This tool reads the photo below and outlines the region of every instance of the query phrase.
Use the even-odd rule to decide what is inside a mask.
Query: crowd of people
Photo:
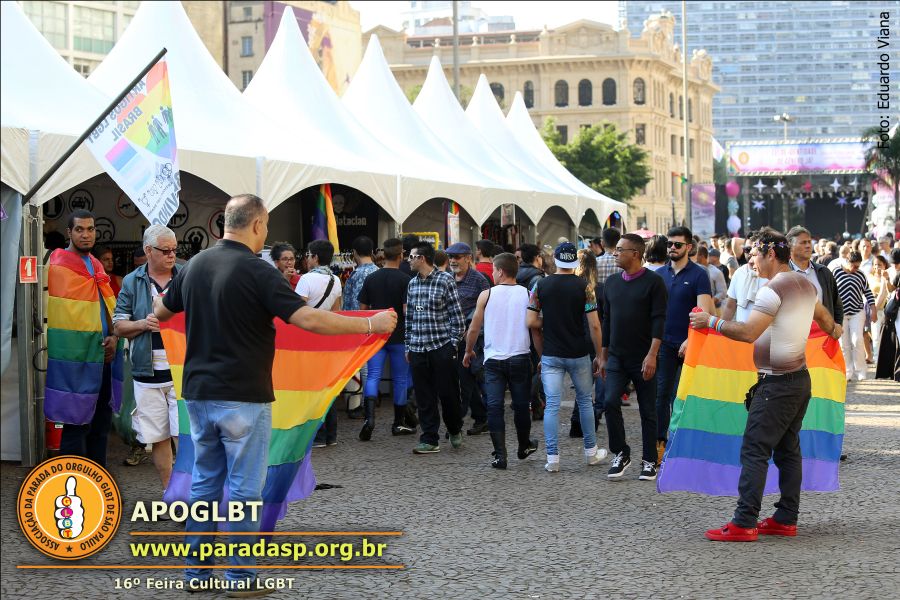
[[[225,211],[225,238],[184,265],[176,263],[177,241],[173,230],[157,224],[145,230],[140,251],[146,262],[119,280],[104,274],[110,253],[95,248],[94,217],[87,211],[74,211],[68,222],[69,245],[53,253],[69,253],[84,260],[84,277],[96,281],[101,301],[107,285],[117,288],[115,310],[99,302],[105,365],[99,381],[91,382],[93,408],[87,422],[65,423],[65,449],[105,464],[116,343],[127,338],[135,404],[132,423],[140,447],[148,445],[163,490],[169,481],[178,432],[177,404],[159,323],[185,310],[188,342],[182,393],[188,404],[197,463],[192,499],[215,499],[223,480],[233,481],[232,499],[259,499],[272,396],[273,317],[321,334],[384,333],[388,341],[361,372],[360,442],[370,441],[377,431],[376,411],[387,365],[393,409],[392,436],[420,435],[412,450],[417,456],[441,451],[441,423],[451,448],[460,449],[466,436],[488,433],[492,442],[491,467],[507,469],[505,398],[509,391],[516,435],[516,457],[522,461],[539,450],[532,422],[542,418],[547,473],[560,472],[559,412],[569,377],[576,397],[569,435],[582,438],[586,466],[608,462],[607,479],[621,479],[632,462],[621,408],[633,390],[639,409],[641,444],[639,481],[655,481],[668,441],[668,428],[691,327],[713,327],[730,337],[774,348],[757,367],[796,401],[784,415],[750,412],[762,424],[774,419],[790,425],[754,441],[756,451],[742,457],[741,499],[732,524],[708,534],[711,539],[736,539],[755,527],[767,461],[775,444],[793,444],[808,398],[808,376],[777,377],[805,372],[805,359],[795,351],[814,319],[825,332],[841,340],[849,382],[865,379],[868,363],[878,361],[877,376],[900,380],[897,307],[900,303],[900,244],[889,238],[856,240],[839,249],[796,226],[784,235],[765,227],[744,239],[718,236],[702,241],[682,226],[648,239],[608,227],[583,250],[563,239],[550,254],[536,244],[522,244],[513,254],[484,239],[474,246],[456,242],[443,251],[413,237],[386,239],[377,251],[371,238],[359,237],[351,244],[356,268],[345,282],[329,268],[336,249],[326,240],[313,240],[302,255],[288,243],[276,242],[268,253],[274,269],[257,260],[267,236],[268,214],[259,198],[247,194],[230,200]],[[800,481],[792,458],[784,460],[783,500],[769,528],[795,526]],[[313,445],[321,448],[337,444],[337,407],[331,406]],[[253,424],[246,432],[229,431],[232,413]],[[336,314],[353,310],[382,311],[368,318]],[[596,434],[605,418],[608,451]],[[188,576],[209,576],[198,562]],[[204,531],[200,524],[189,523],[188,532]],[[229,576],[248,577],[237,569]]]

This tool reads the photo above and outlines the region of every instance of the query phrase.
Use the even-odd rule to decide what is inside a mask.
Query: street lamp
[[[773,116],[775,122],[783,122],[783,131],[784,141],[787,141],[788,137],[787,132],[787,127],[789,122],[793,121],[793,119],[790,115],[786,113],[781,113],[783,114]]]

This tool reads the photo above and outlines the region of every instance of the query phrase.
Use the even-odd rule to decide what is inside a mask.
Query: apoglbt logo
[[[109,543],[117,530],[121,519],[122,505],[119,489],[110,475],[105,469],[92,461],[77,456],[61,456],[44,462],[30,472],[23,483],[18,496],[17,513],[19,524],[26,537],[38,550],[51,557],[66,560],[76,560],[95,554]]]

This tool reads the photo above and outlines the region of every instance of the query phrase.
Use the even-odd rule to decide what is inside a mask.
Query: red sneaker
[[[797,525],[785,525],[777,522],[774,518],[770,517],[758,523],[757,530],[760,535],[772,535],[793,537],[797,535]]]
[[[714,541],[737,542],[749,542],[756,541],[758,536],[757,528],[745,528],[739,527],[730,522],[719,529],[713,529],[706,531],[705,535],[707,539]]]

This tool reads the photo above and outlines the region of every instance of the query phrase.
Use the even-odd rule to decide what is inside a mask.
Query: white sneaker
[[[547,472],[555,473],[560,471],[560,464],[558,460],[554,462],[548,461],[544,467]]]
[[[586,461],[589,466],[598,465],[605,461],[608,456],[608,452],[606,449],[600,448],[591,456],[586,456]]]

